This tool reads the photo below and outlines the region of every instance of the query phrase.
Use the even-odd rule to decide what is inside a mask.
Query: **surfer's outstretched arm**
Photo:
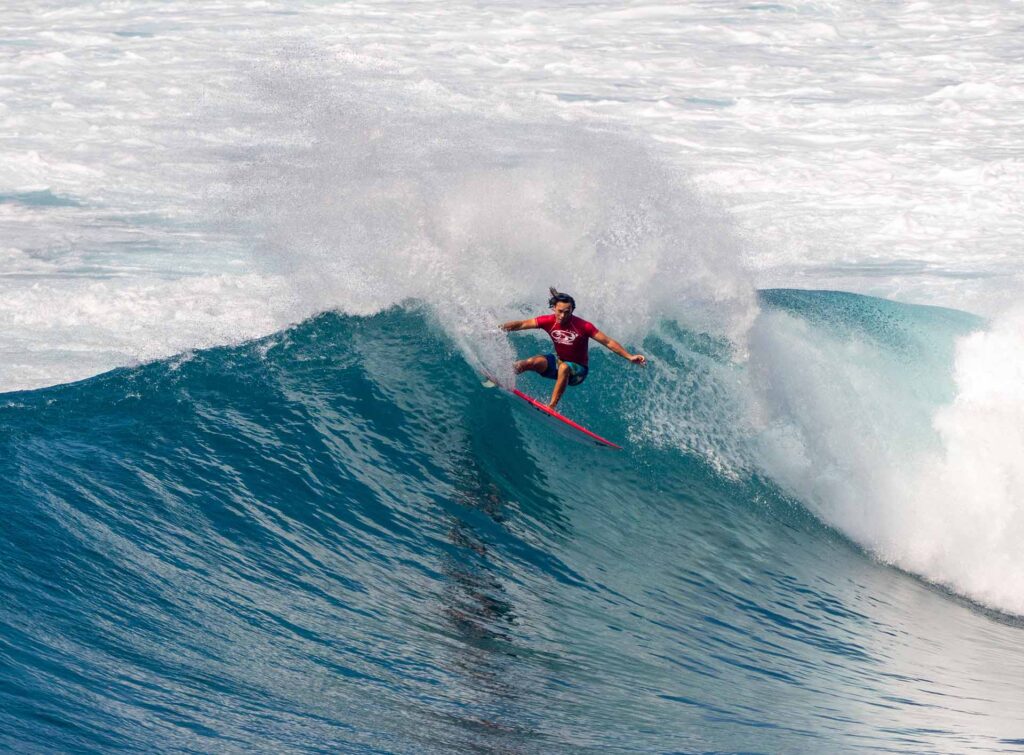
[[[594,333],[593,338],[613,352],[635,364],[646,365],[646,358],[640,354],[631,354],[622,347],[620,343],[609,337],[599,330]]]
[[[509,321],[500,325],[500,329],[506,332],[516,331],[529,329],[533,329],[538,327],[536,318],[532,318],[527,320],[519,320]]]

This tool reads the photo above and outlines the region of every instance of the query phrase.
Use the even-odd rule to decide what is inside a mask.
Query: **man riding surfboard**
[[[501,324],[501,329],[507,332],[541,328],[548,333],[554,344],[555,353],[544,354],[517,361],[514,368],[517,375],[525,371],[533,371],[556,381],[548,406],[552,409],[558,404],[567,386],[577,386],[586,379],[588,372],[588,345],[591,338],[631,362],[642,366],[646,364],[646,358],[640,354],[632,354],[589,322],[573,315],[576,306],[574,297],[551,288],[549,303],[553,314],[525,320],[511,321]]]

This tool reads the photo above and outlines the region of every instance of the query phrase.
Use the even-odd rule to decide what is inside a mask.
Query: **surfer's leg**
[[[543,374],[548,368],[548,361],[545,355],[540,355],[515,362],[514,369],[515,373],[519,374],[526,371],[532,371]]]
[[[553,390],[549,407],[553,410],[560,400],[568,384],[569,377],[572,371],[568,364],[563,362],[559,362],[557,370],[557,376],[555,385]]]
[[[568,380],[568,384],[570,387],[582,384],[586,378],[588,373],[588,367],[572,362],[566,362],[570,369],[570,374]]]

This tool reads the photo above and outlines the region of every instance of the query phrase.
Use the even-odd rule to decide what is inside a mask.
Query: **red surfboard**
[[[564,435],[578,441],[602,447],[622,450],[620,446],[600,436],[550,408],[545,404],[525,394],[517,389],[509,389],[502,386],[496,381],[488,377],[485,383],[485,387],[499,387],[519,399],[524,401],[547,418],[554,429]]]

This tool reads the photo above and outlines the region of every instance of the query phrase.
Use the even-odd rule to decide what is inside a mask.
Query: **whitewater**
[[[8,3],[0,12],[0,496],[5,515],[0,626],[0,746],[15,751],[766,751],[1009,751],[1024,745],[1024,313],[1021,7],[1019,2],[384,3]],[[580,314],[651,360],[643,371],[595,347],[591,378],[567,396],[563,410],[627,450],[572,449],[478,382],[482,369],[512,381],[511,361],[542,349],[541,340],[498,332],[497,322],[543,313],[550,284],[576,295]],[[527,375],[517,385],[538,396],[549,386]]]

